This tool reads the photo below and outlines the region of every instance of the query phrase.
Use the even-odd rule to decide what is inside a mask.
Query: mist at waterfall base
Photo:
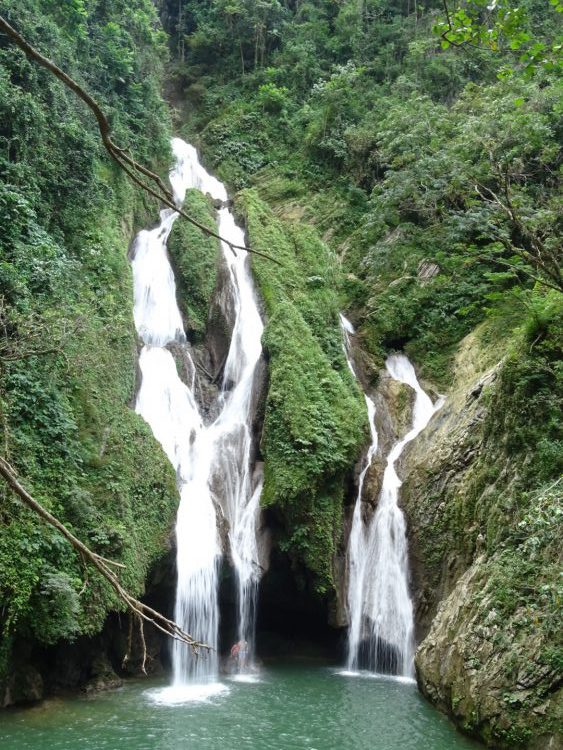
[[[399,491],[402,483],[395,468],[396,463],[407,444],[416,438],[443,402],[434,404],[419,384],[413,365],[404,354],[395,354],[388,357],[385,364],[388,375],[394,380],[409,386],[415,394],[411,428],[391,449],[388,456],[376,509],[370,521],[366,524],[363,519],[362,500],[365,478],[378,448],[378,437],[375,421],[376,411],[375,402],[364,393],[369,418],[371,441],[359,479],[348,549],[349,574],[347,603],[350,622],[348,633],[347,673],[355,673],[360,669],[412,679],[414,675],[414,620],[412,603],[409,592],[408,551],[405,518],[399,506]],[[345,353],[351,373],[357,377],[351,354],[351,336],[355,333],[351,323],[341,314]]]
[[[182,642],[173,643],[173,684],[165,696],[171,703],[212,695],[225,689],[218,681],[218,571],[222,553],[217,524],[217,505],[228,522],[230,551],[238,586],[238,636],[250,644],[246,665],[252,667],[256,594],[260,575],[256,534],[262,479],[252,473],[251,397],[256,367],[261,355],[262,324],[245,251],[237,250],[236,256],[227,243],[221,243],[234,310],[233,331],[218,399],[219,415],[211,425],[204,424],[196,398],[198,383],[197,372],[186,338],[176,298],[175,278],[165,246],[178,212],[168,209],[161,211],[158,227],[138,233],[131,256],[134,282],[134,317],[138,333],[144,345],[139,358],[141,381],[135,409],[147,421],[176,471],[180,500],[176,526],[178,580],[174,618],[183,630],[211,648],[197,656]],[[176,205],[181,206],[188,188],[195,188],[226,205],[226,188],[202,168],[194,148],[178,138],[171,140],[176,163],[170,175]],[[226,206],[218,211],[218,233],[233,245],[244,246],[244,235]],[[183,347],[189,371],[188,386],[180,379],[173,355],[166,346],[172,343]],[[214,493],[215,486],[221,486],[221,497]]]

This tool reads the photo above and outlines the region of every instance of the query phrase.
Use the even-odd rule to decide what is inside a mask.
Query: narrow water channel
[[[93,698],[52,699],[33,709],[7,711],[0,716],[0,749],[5,750],[470,750],[478,747],[457,732],[445,717],[428,705],[418,692],[413,682],[371,676],[346,676],[333,667],[306,664],[265,667],[257,682],[224,680],[225,691],[210,698],[174,705],[159,704],[162,683],[137,680],[129,682],[120,691],[101,694]]]

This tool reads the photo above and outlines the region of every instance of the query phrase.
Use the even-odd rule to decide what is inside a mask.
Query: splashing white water
[[[261,340],[264,327],[259,313],[246,251],[236,250],[236,257],[229,247],[223,243],[223,251],[229,271],[234,302],[235,320],[230,346],[225,366],[220,398],[221,412],[211,429],[214,451],[212,473],[223,481],[222,507],[229,524],[229,539],[231,556],[237,578],[238,594],[238,641],[247,641],[246,660],[239,666],[243,671],[254,667],[256,602],[261,571],[257,543],[257,529],[263,480],[261,474],[252,476],[252,405],[256,368],[262,353]],[[236,224],[233,216],[227,208],[219,210],[219,233],[234,245],[244,246],[244,233]],[[201,189],[222,200],[226,199],[225,188],[212,178],[213,182]]]
[[[390,673],[411,678],[413,671],[414,637],[413,610],[408,588],[409,573],[405,518],[398,504],[401,482],[395,470],[395,464],[405,446],[425,428],[433,414],[442,405],[440,400],[435,406],[418,382],[413,366],[405,355],[391,355],[386,362],[386,369],[392,378],[411,387],[415,392],[411,430],[393,447],[388,457],[376,511],[367,529],[362,518],[362,496],[365,477],[377,449],[378,440],[375,425],[375,404],[365,395],[372,440],[359,481],[348,550],[349,566],[348,605],[350,619],[347,668],[353,674],[361,667],[366,667],[372,671]],[[349,337],[354,332],[350,323],[341,315],[347,360],[352,373],[356,374],[350,357]]]
[[[182,688],[188,681],[211,682],[216,679],[218,669],[217,648],[219,615],[218,608],[218,567],[221,551],[217,528],[216,503],[221,503],[228,522],[231,553],[239,584],[240,635],[253,643],[254,604],[260,575],[256,536],[262,482],[252,477],[252,393],[256,368],[261,355],[262,322],[259,314],[246,253],[238,249],[236,258],[227,243],[220,243],[228,269],[235,314],[234,327],[219,399],[220,413],[213,425],[205,427],[194,394],[196,368],[187,348],[186,357],[192,371],[191,388],[180,380],[173,357],[165,345],[172,342],[185,343],[185,335],[177,303],[174,276],[167,255],[166,242],[178,213],[163,209],[159,226],[153,230],[140,232],[136,239],[132,261],[135,297],[134,313],[137,330],[145,345],[139,359],[142,378],[135,408],[148,422],[176,471],[181,500],[176,524],[178,581],[175,618],[182,628],[211,647],[211,652],[196,658],[184,644],[174,643],[173,659],[175,695],[182,701]],[[188,188],[196,188],[223,202],[227,200],[226,188],[200,165],[195,149],[180,139],[172,139],[176,164],[170,175],[176,205],[181,206]],[[244,245],[244,235],[227,208],[219,210],[219,233],[234,245]]]

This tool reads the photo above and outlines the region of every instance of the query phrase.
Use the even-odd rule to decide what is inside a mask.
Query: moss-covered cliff
[[[139,225],[153,219],[157,205],[144,205],[136,188],[114,167],[100,143],[92,115],[73,94],[4,39],[0,41],[1,176],[0,203],[3,230],[0,239],[0,392],[2,452],[17,468],[22,483],[45,506],[97,552],[125,564],[121,579],[132,593],[142,594],[149,565],[163,553],[177,503],[174,474],[146,424],[134,412],[137,346],[132,316],[132,283],[126,248]],[[118,142],[134,146],[135,153],[159,169],[168,166],[168,119],[159,92],[164,51],[152,4],[146,0],[115,4],[102,2],[63,4],[27,0],[17,3],[0,3],[1,14],[91,91],[108,111]],[[96,576],[56,532],[39,521],[2,487],[0,491],[0,668],[0,703],[25,698],[31,684],[14,685],[15,673],[8,677],[12,646],[18,642],[49,644],[99,632],[109,611],[121,607],[107,585]]]
[[[259,256],[253,256],[253,269],[266,309],[266,325],[263,342],[269,369],[269,382],[261,447],[265,463],[265,477],[262,506],[273,510],[283,527],[278,544],[311,579],[317,593],[334,600],[336,556],[343,550],[343,511],[344,489],[366,437],[367,421],[359,391],[347,367],[343,351],[336,286],[338,273],[333,255],[311,227],[278,219],[254,191],[245,191],[238,196],[237,207],[244,217],[251,247],[271,255],[280,265]]]

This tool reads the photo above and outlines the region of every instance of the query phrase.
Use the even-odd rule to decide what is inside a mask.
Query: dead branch
[[[128,628],[127,649],[121,665],[122,669],[125,669],[129,660],[131,656],[132,651],[133,629],[133,616],[131,612],[129,612],[128,623]]]
[[[281,265],[279,261],[266,253],[253,250],[249,247],[236,245],[203,225],[191,217],[175,204],[173,194],[166,186],[158,174],[149,169],[129,155],[126,149],[118,146],[111,137],[111,128],[107,117],[98,103],[88,92],[66,73],[48,58],[43,55],[21,36],[4,18],[0,15],[0,29],[10,37],[13,42],[23,50],[26,55],[38,64],[48,70],[79,97],[90,109],[96,118],[102,142],[104,146],[112,158],[134,183],[170,208],[179,213],[182,217],[207,235],[218,239],[231,249],[236,257],[236,250],[242,250],[246,252],[258,255]],[[147,178],[153,183],[154,187],[140,179],[139,174]]]
[[[144,625],[142,617],[137,617],[139,628],[139,633],[142,649],[142,654],[141,671],[146,675],[147,648],[144,633]]]
[[[149,622],[166,635],[190,646],[195,654],[199,653],[200,649],[210,649],[209,645],[199,642],[187,633],[176,623],[137,599],[128,593],[108,564],[124,567],[121,563],[110,561],[91,550],[75,536],[63,524],[32,497],[20,483],[15,470],[4,458],[0,457],[0,474],[22,503],[36,514],[45,522],[59,531],[80,554],[84,560],[89,562],[107,580],[118,596],[139,620]]]

